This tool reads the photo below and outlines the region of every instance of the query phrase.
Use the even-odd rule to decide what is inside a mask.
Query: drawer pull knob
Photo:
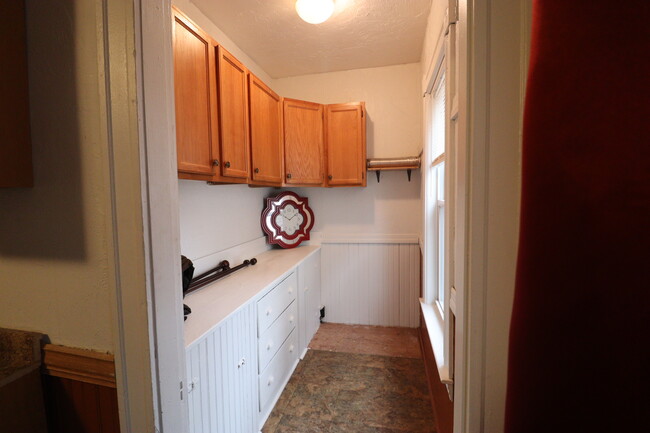
[[[268,379],[267,386],[269,386],[273,383],[274,379],[275,378],[271,377]]]

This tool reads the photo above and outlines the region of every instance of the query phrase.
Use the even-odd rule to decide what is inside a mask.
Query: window
[[[427,209],[425,220],[428,227],[428,234],[426,242],[427,261],[429,277],[425,289],[425,298],[427,302],[436,304],[440,313],[444,318],[445,280],[445,208],[444,203],[445,173],[446,113],[445,101],[446,85],[443,59],[440,66],[439,73],[429,98],[426,123],[429,130],[428,150],[426,154],[427,177],[426,195]]]
[[[422,165],[423,169],[424,209],[423,220],[423,260],[424,288],[421,306],[423,315],[431,341],[440,377],[452,395],[455,312],[454,283],[456,270],[453,262],[455,245],[454,230],[456,213],[455,206],[455,195],[456,149],[455,138],[457,134],[457,99],[455,81],[455,24],[446,26],[447,31],[441,34],[441,40],[428,70],[424,106],[425,142]]]

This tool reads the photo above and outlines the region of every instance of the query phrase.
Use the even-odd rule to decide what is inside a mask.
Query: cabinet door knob
[[[292,324],[294,321],[294,317],[292,316],[290,316],[289,320],[289,324],[290,323]]]
[[[268,380],[267,385],[269,386],[273,383],[274,379],[275,378],[271,376]]]
[[[226,168],[230,168],[230,164],[231,165],[229,161],[227,161],[226,163],[225,161],[225,166]]]
[[[254,171],[256,174],[259,173],[259,168],[255,168]]]
[[[330,180],[332,180],[333,176],[331,175],[329,175],[328,178]]]
[[[219,164],[220,164],[218,159],[214,159],[213,162],[213,166],[219,166]]]
[[[286,177],[288,178],[286,179],[291,179],[292,177],[291,173],[287,173]]]
[[[272,348],[272,344],[270,341],[267,345],[267,350],[270,350]]]
[[[269,316],[271,314],[272,310],[273,309],[269,308],[266,310],[266,315]]]

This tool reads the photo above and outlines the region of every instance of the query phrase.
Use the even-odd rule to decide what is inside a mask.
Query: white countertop
[[[259,298],[285,278],[294,268],[312,254],[319,250],[320,246],[305,246],[285,250],[273,249],[255,256],[258,260],[257,264],[241,269],[226,277],[186,295],[183,302],[191,308],[192,312],[184,323],[184,333],[185,347],[187,348],[245,304],[255,298]],[[232,268],[239,264],[231,264]]]

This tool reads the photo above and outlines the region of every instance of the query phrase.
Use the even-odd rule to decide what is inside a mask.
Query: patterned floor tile
[[[310,350],[300,363],[263,429],[263,433],[300,433],[321,432],[340,433],[344,432],[361,433],[435,432],[433,417],[422,359]]]

